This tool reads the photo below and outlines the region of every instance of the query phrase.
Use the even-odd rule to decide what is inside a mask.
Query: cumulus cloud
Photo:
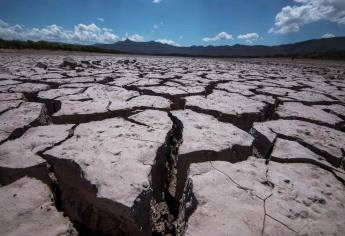
[[[92,43],[111,43],[118,40],[118,36],[113,33],[111,29],[105,28],[100,28],[94,23],[88,25],[82,24],[75,25],[73,30],[67,30],[60,26],[54,24],[41,28],[26,28],[20,25],[14,25],[12,26],[1,20],[0,21],[0,38],[7,39],[32,40],[36,41],[41,40],[62,42],[75,43],[85,44]]]
[[[166,44],[179,47],[180,45],[172,40],[166,39],[159,39],[155,40],[155,42],[160,42],[158,43]]]
[[[248,33],[246,34],[241,34],[236,37],[239,39],[246,40],[247,43],[252,43],[258,39],[259,37],[260,36],[256,33]]]
[[[299,31],[301,26],[318,21],[324,20],[337,23],[345,26],[345,0],[293,0],[299,5],[287,6],[283,7],[280,12],[276,15],[275,22],[274,26],[268,32],[282,34],[297,32]]]
[[[7,23],[0,19],[0,27],[6,27],[9,25]]]
[[[232,39],[233,36],[232,35],[225,32],[222,32],[213,37],[206,37],[202,39],[203,41],[207,42],[212,41],[223,40],[227,40]]]
[[[97,20],[103,22],[105,21],[104,18],[98,17]]]
[[[331,33],[325,33],[325,34],[320,37],[323,38],[331,38],[335,37],[335,35]]]
[[[152,3],[158,3],[162,2],[162,0],[152,0]]]
[[[128,39],[132,41],[139,42],[143,42],[144,41],[144,37],[138,34],[134,34],[126,37],[128,38]]]

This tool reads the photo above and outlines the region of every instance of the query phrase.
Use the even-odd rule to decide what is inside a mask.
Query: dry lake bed
[[[49,53],[1,53],[0,61],[0,235],[188,235],[199,236],[220,235],[345,235],[345,63],[316,60],[258,59],[221,59],[81,54],[66,55]]]

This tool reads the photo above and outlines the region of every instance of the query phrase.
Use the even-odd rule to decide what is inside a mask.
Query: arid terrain
[[[209,59],[169,57],[75,54],[69,57],[58,53],[0,53],[0,235],[187,235],[191,236],[228,235],[345,235],[345,62],[274,59]]]

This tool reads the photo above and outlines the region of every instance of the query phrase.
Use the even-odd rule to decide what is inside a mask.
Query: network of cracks
[[[345,65],[340,62],[316,61],[292,61],[281,59],[213,59],[135,56],[75,55],[71,58],[60,55],[48,54],[2,53],[0,60],[0,235],[265,235],[342,235],[345,231]]]

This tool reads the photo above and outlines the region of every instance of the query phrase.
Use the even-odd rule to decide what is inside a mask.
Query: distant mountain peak
[[[154,41],[142,42],[136,42],[127,38],[123,41],[119,41],[112,44],[96,44],[95,46],[100,48],[120,51],[126,53],[160,55],[174,55],[197,56],[226,57],[250,57],[254,56],[258,57],[265,56],[284,56],[308,54],[329,53],[336,53],[338,52],[345,53],[345,37],[335,37],[333,38],[317,39],[300,42],[289,44],[273,46],[255,45],[248,45],[236,44],[232,46],[227,45],[217,46],[201,46],[179,47]]]

